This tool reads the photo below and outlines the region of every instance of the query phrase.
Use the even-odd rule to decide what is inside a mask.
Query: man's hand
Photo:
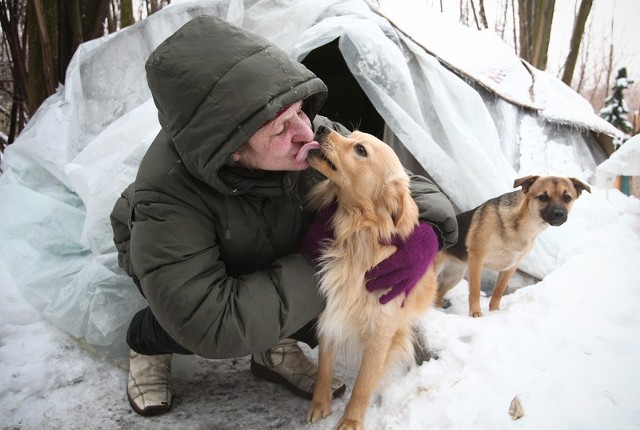
[[[378,299],[381,304],[385,304],[402,294],[408,295],[415,286],[420,278],[424,275],[434,259],[438,251],[438,238],[431,225],[421,222],[407,238],[403,241],[397,237],[393,237],[387,244],[397,246],[396,252],[365,273],[366,289],[370,292],[382,289],[390,289]]]
[[[302,238],[299,248],[299,252],[310,258],[316,264],[320,263],[318,262],[323,250],[326,246],[327,241],[334,239],[334,231],[331,219],[337,207],[336,201],[320,210],[315,220],[310,226],[308,230]]]

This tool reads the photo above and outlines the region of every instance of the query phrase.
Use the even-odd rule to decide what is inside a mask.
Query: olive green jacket
[[[114,207],[111,218],[120,264],[130,276],[136,277],[155,317],[170,336],[185,348],[203,357],[216,358],[238,357],[267,349],[280,339],[292,334],[318,315],[324,305],[317,290],[314,267],[297,249],[302,235],[315,215],[304,210],[304,195],[316,178],[310,169],[303,172],[268,172],[243,169],[231,161],[230,154],[281,109],[304,98],[303,109],[311,119],[345,132],[344,128],[316,115],[326,96],[326,86],[314,74],[263,38],[213,17],[199,17],[187,23],[153,52],[146,65],[148,82],[157,108],[162,129],[143,158],[135,182],[126,189]],[[431,182],[417,176],[411,184],[423,218],[434,224],[444,246],[454,243],[457,235],[454,213],[448,201]]]

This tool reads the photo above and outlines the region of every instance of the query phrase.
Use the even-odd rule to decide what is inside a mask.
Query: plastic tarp
[[[24,296],[61,328],[93,345],[108,347],[123,345],[123,334],[133,313],[145,304],[131,280],[118,268],[108,216],[121,191],[133,180],[141,157],[159,129],[156,114],[145,80],[144,63],[153,49],[188,20],[198,15],[215,15],[265,36],[300,61],[316,48],[339,37],[339,48],[350,70],[377,109],[397,143],[441,186],[458,208],[469,209],[494,196],[512,190],[513,180],[526,169],[554,170],[543,164],[551,130],[556,132],[559,145],[567,148],[564,166],[573,165],[583,180],[595,167],[595,160],[577,156],[570,132],[561,133],[542,116],[525,112],[499,97],[500,84],[490,93],[477,90],[414,40],[377,13],[378,4],[359,0],[325,1],[308,0],[258,1],[203,0],[195,2],[177,1],[143,21],[110,36],[81,45],[68,70],[65,84],[41,106],[19,138],[6,151],[4,174],[0,178],[1,253]],[[525,270],[541,278],[555,267],[554,239],[545,236],[525,262]],[[530,89],[509,88],[505,85],[532,85],[521,73],[516,80],[503,79],[502,92],[521,95]],[[457,26],[433,26],[433,38],[456,40]],[[502,60],[494,63],[514,65],[513,55],[504,50]],[[585,125],[595,119],[586,115]],[[459,71],[472,66],[459,65]]]

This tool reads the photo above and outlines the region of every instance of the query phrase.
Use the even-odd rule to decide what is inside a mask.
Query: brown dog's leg
[[[437,283],[438,287],[435,301],[435,305],[439,307],[443,306],[445,294],[459,283],[464,277],[467,267],[466,263],[459,260],[453,257],[448,257],[442,252],[437,256],[436,270],[438,274]]]
[[[507,270],[499,272],[493,292],[491,298],[489,306],[490,311],[499,310],[500,304],[501,299],[508,284],[508,282],[518,267],[518,263],[511,268]]]
[[[473,255],[469,255],[469,307],[469,315],[473,317],[482,317],[480,305],[481,277],[483,265],[483,261],[479,258]]]
[[[415,322],[412,326],[412,332],[410,338],[412,340],[413,348],[413,354],[415,363],[419,366],[426,362],[431,360],[435,356],[429,350],[423,334],[418,325]]]
[[[376,340],[367,344],[364,349],[360,369],[357,376],[351,396],[344,413],[337,426],[338,430],[364,430],[364,416],[370,400],[370,398],[384,374],[385,366],[391,343],[391,339],[385,338]]]
[[[314,392],[311,404],[307,416],[308,422],[314,422],[324,418],[331,414],[332,389],[331,385],[332,381],[335,352],[333,347],[325,343],[322,338],[319,338],[318,365],[318,373],[314,388]]]

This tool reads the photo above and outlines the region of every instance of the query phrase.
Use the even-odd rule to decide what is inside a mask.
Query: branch
[[[570,47],[565,66],[562,81],[566,84],[570,86],[572,81],[575,67],[577,60],[581,42],[584,32],[585,27],[592,5],[592,0],[582,0],[580,6],[574,27],[570,43]]]

